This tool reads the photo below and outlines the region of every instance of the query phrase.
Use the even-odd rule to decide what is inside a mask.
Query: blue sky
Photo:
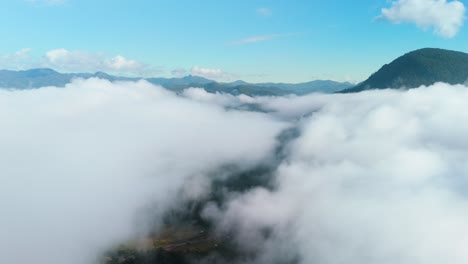
[[[330,79],[342,81],[362,81],[381,66],[406,52],[423,47],[437,47],[468,52],[468,40],[467,29],[460,25],[464,20],[464,9],[460,19],[461,9],[467,2],[437,0],[401,0],[397,1],[377,0],[342,1],[334,0],[307,0],[285,1],[251,0],[226,1],[214,0],[99,0],[4,0],[0,12],[0,31],[3,37],[0,43],[0,68],[21,69],[47,66],[62,71],[94,71],[101,70],[117,74],[156,76],[180,76],[191,73],[224,81],[239,79],[255,82],[271,81],[300,82],[316,79]],[[437,8],[431,16],[423,8],[440,5],[447,9]],[[414,2],[415,6],[403,6],[405,1]],[[455,13],[460,18],[448,24]],[[409,8],[411,14],[405,13],[404,8]],[[384,16],[383,8],[390,10]]]

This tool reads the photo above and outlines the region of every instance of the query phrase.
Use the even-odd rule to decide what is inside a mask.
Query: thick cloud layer
[[[219,233],[229,235],[241,255],[237,260],[241,263],[316,263],[327,264],[354,263],[358,264],[385,263],[415,264],[466,263],[468,258],[464,245],[468,242],[468,140],[468,88],[462,85],[454,86],[442,84],[407,91],[383,90],[346,94],[275,97],[256,97],[209,94],[200,89],[190,89],[178,96],[144,82],[132,83],[114,83],[94,79],[76,81],[64,89],[50,87],[31,91],[0,92],[0,146],[0,206],[3,216],[0,222],[0,263],[77,264],[91,263],[100,252],[145,230],[149,218],[157,224],[166,210],[178,205],[182,198],[195,199],[210,192],[210,182],[220,169],[230,165],[246,170],[269,162],[273,163],[268,188],[260,186],[241,192],[226,193],[222,202],[203,204],[202,217],[213,224]],[[277,139],[279,134],[292,127],[300,133],[291,141]],[[282,142],[281,158],[275,157],[278,142]]]
[[[222,166],[231,164],[248,168],[270,157],[275,145],[275,136],[286,126],[263,114],[229,111],[217,106],[197,103],[180,97],[145,82],[131,83],[113,83],[96,79],[76,81],[64,88],[52,87],[26,91],[0,91],[0,201],[2,216],[0,220],[0,263],[35,264],[85,264],[94,262],[99,253],[145,229],[148,214],[157,222],[163,212],[177,201],[180,189],[184,189],[187,195],[192,197],[204,192],[203,175]]]
[[[236,234],[238,244],[248,252],[255,251],[256,257],[250,262],[257,263],[402,263],[467,263],[468,254],[464,247],[468,240],[468,198],[467,194],[468,172],[468,144],[466,138],[468,131],[467,87],[438,84],[431,87],[404,91],[374,91],[356,94],[336,95],[320,95],[298,98],[278,98],[268,100],[268,107],[288,114],[312,111],[311,115],[300,120],[301,134],[290,146],[288,157],[277,170],[276,191],[258,188],[235,198],[221,208],[211,205],[207,206],[204,215],[218,224],[220,231]],[[310,108],[304,107],[303,101],[309,101]]]

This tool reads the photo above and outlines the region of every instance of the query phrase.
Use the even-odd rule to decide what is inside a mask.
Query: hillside
[[[344,92],[357,92],[372,89],[399,88],[414,88],[423,85],[427,86],[439,82],[443,82],[451,84],[462,84],[466,82],[468,78],[468,54],[462,52],[439,49],[431,48],[426,48],[410,52],[396,59],[392,62],[383,66],[375,73],[371,75],[368,79],[354,87],[343,91]]]
[[[38,68],[36,69],[26,70],[22,71],[0,70],[0,88],[15,89],[30,89],[51,86],[64,87],[68,83],[69,83],[75,78],[86,78],[84,79],[95,77],[112,81],[121,80],[133,80],[135,79],[114,76],[101,72],[97,72],[93,74],[89,73],[60,73],[51,69],[45,68]]]
[[[319,80],[303,83],[294,84],[282,83],[248,83],[241,80],[229,83],[222,83],[201,77],[189,75],[181,78],[146,78],[148,82],[162,86],[167,89],[178,92],[191,87],[197,87],[202,88],[209,92],[214,93],[219,92],[237,95],[242,94],[260,96],[270,96],[291,94],[302,95],[315,92],[330,93],[336,92],[351,87],[353,84]],[[0,88],[15,89],[31,89],[49,86],[63,87],[75,78],[91,78],[95,77],[112,81],[133,81],[145,78],[131,78],[110,75],[104,72],[88,73],[60,73],[51,69],[43,68],[22,71],[0,70]]]
[[[294,84],[284,83],[258,83],[254,86],[261,87],[274,87],[284,90],[282,91],[290,92],[295,94],[302,95],[311,93],[315,92],[330,93],[341,91],[345,89],[349,88],[353,86],[353,84],[348,82],[339,82],[328,80],[316,80],[308,82]]]

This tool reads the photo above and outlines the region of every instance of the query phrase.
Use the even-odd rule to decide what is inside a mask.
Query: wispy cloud
[[[38,4],[55,5],[60,5],[65,4],[66,0],[26,0],[24,1],[30,3],[34,4]]]
[[[177,68],[173,70],[172,69],[171,73],[173,76],[178,77],[183,77],[188,75],[188,71],[184,68]]]
[[[49,67],[64,71],[103,71],[112,73],[116,73],[128,75],[138,75],[143,76],[148,74],[149,70],[149,66],[141,62],[127,58],[121,55],[110,57],[103,53],[98,53],[83,51],[78,51],[74,50],[70,51],[66,49],[56,49],[54,50],[48,51],[42,59],[41,64],[46,67]]]
[[[32,49],[28,48],[24,48],[22,49],[10,54],[0,54],[0,67],[2,68],[13,69],[24,69],[29,67],[32,63],[32,57],[30,53],[31,53]]]
[[[238,40],[229,43],[229,45],[240,45],[254,43],[269,41],[274,39],[291,36],[296,35],[298,34],[296,33],[290,33],[288,34],[276,34],[262,35],[254,36]]]
[[[219,80],[227,80],[227,81],[232,79],[237,75],[230,73],[228,73],[220,69],[215,69],[199,67],[200,66],[193,66],[191,70],[191,74],[194,75],[205,77],[210,79]]]
[[[171,71],[171,74],[176,77],[180,77],[187,76],[188,74],[202,77],[218,81],[230,81],[238,77],[238,75],[231,73],[226,72],[221,69],[211,68],[207,68],[198,66],[194,66],[189,70],[187,70],[183,68],[178,68]]]
[[[271,9],[266,7],[264,7],[256,9],[257,14],[258,14],[262,16],[271,16],[273,14]]]

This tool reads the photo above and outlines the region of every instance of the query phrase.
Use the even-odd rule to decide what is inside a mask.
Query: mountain
[[[281,89],[285,91],[300,95],[302,95],[316,92],[331,93],[337,92],[349,88],[353,86],[353,84],[348,82],[339,82],[328,80],[316,80],[308,82],[294,84],[282,83],[259,83],[254,85],[264,87],[276,87]]]
[[[26,89],[31,88],[35,88],[45,86],[52,86],[50,85],[62,86],[71,81],[71,79],[68,75],[59,73],[50,69],[35,69],[31,70],[23,71],[18,71],[0,70],[0,87],[7,88]]]
[[[186,88],[191,87],[194,85],[202,86],[211,83],[215,81],[211,80],[202,77],[190,75],[184,77],[180,78],[147,78],[146,80],[154,84],[160,85],[168,89],[175,90],[185,89]]]
[[[264,83],[254,84],[239,80],[231,83],[221,83],[208,79],[202,77],[189,75],[181,78],[146,78],[148,82],[165,87],[167,89],[178,92],[191,87],[197,87],[202,88],[209,92],[214,93],[219,92],[237,95],[238,94],[271,96],[291,94],[302,95],[314,92],[332,93],[338,91],[351,87],[351,83],[342,83],[331,81],[315,81],[304,83],[295,84],[279,83]],[[133,81],[145,78],[132,78],[115,76],[103,72],[89,73],[60,73],[51,69],[40,68],[22,71],[0,70],[0,88],[25,89],[30,89],[48,86],[52,86],[63,87],[75,78],[91,78],[95,77],[112,81]]]
[[[425,48],[410,52],[381,67],[377,72],[371,75],[368,79],[354,87],[343,91],[344,92],[357,92],[372,89],[399,88],[414,88],[423,85],[427,86],[439,82],[443,82],[451,84],[464,84],[468,79],[468,54],[461,52],[441,49],[429,48]]]
[[[303,83],[294,84],[282,83],[250,83],[240,80],[228,83],[222,83],[196,76],[190,75],[182,78],[151,78],[147,79],[150,83],[161,85],[166,88],[173,90],[178,91],[191,87],[198,87],[203,88],[207,91],[212,93],[221,92],[235,95],[240,94],[263,96],[270,96],[292,94],[303,95],[315,92],[328,93],[332,93],[352,87],[353,84],[346,82],[342,83],[328,80],[319,80]]]
[[[34,69],[22,71],[0,70],[0,88],[26,89],[30,89],[48,86],[64,87],[68,83],[69,83],[75,78],[91,78],[95,77],[105,79],[112,81],[123,80],[135,80],[138,78],[130,78],[113,76],[102,72],[97,72],[93,74],[89,73],[68,73],[64,74],[47,68],[37,68],[39,69]]]

